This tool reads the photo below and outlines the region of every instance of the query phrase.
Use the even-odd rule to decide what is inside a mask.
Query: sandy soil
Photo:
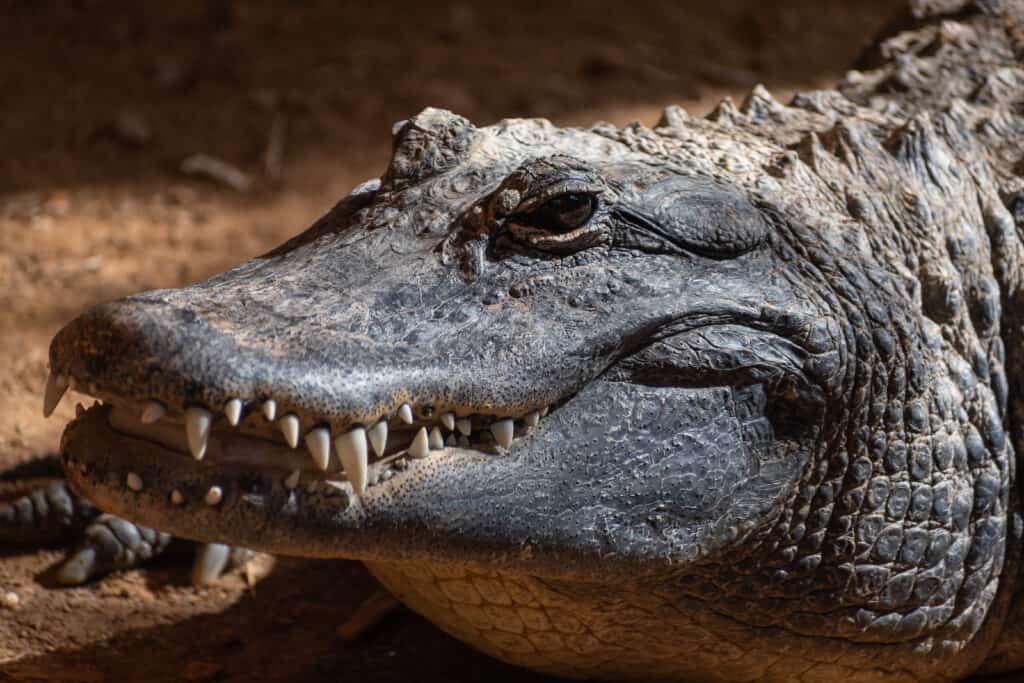
[[[780,94],[832,83],[900,4],[890,1],[742,0],[676,3],[567,3],[553,10],[535,2],[442,5],[316,2],[82,2],[4,3],[0,23],[0,356],[0,468],[52,450],[76,400],[66,400],[49,422],[39,416],[49,337],[85,306],[141,289],[183,285],[258,254],[300,230],[357,182],[381,173],[388,157],[390,124],[428,105],[447,107],[485,124],[507,116],[546,116],[561,124],[587,124],[597,120],[654,122],[663,104],[678,103],[701,113],[726,94],[739,98],[756,82],[765,82]],[[419,679],[529,681],[541,678],[494,663],[455,642],[412,614],[401,612],[354,643],[345,643],[334,631],[375,587],[360,565],[278,559],[252,590],[237,574],[201,590],[188,585],[188,561],[170,559],[81,588],[55,589],[45,573],[61,557],[58,550],[4,549],[0,551],[0,591],[19,594],[18,609],[0,609],[0,678],[18,681],[191,680],[319,681],[353,677],[381,681]],[[180,172],[181,161],[196,153],[212,155],[244,172],[248,192]]]

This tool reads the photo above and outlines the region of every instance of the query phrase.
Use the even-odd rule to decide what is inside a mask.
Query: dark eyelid
[[[597,198],[600,194],[600,189],[592,183],[578,180],[568,180],[544,186],[534,193],[528,194],[520,203],[516,213],[526,213],[538,207],[544,203],[559,196],[571,194],[586,194]]]

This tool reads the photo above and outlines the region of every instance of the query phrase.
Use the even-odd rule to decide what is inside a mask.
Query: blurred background
[[[900,14],[900,0],[736,0],[668,2],[497,2],[481,3],[180,0],[168,2],[0,1],[0,397],[0,469],[53,449],[76,401],[67,399],[50,422],[40,416],[48,338],[85,306],[137,290],[183,285],[263,252],[302,229],[354,185],[383,171],[389,156],[391,124],[428,105],[452,109],[482,126],[506,117],[542,116],[560,125],[588,125],[596,121],[654,123],[664,105],[675,102],[700,115],[725,96],[740,101],[755,83],[766,83],[778,98],[834,83],[881,28]],[[60,553],[1,550],[0,590],[19,593],[17,609],[0,608],[0,680],[324,680],[357,675],[376,680],[441,677],[451,680],[541,680],[489,662],[409,614],[387,624],[364,643],[340,645],[334,629],[374,587],[359,567],[283,560],[253,591],[237,576],[202,590],[187,587],[187,566],[163,561],[150,572],[130,572],[81,589],[52,590],[44,576]]]

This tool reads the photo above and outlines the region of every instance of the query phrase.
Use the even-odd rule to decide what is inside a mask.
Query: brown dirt
[[[390,124],[429,104],[453,109],[482,124],[507,116],[545,116],[561,124],[587,124],[597,120],[654,122],[662,105],[675,102],[702,113],[725,94],[740,98],[755,82],[767,82],[779,95],[834,82],[874,33],[898,11],[899,1],[725,0],[712,3],[567,3],[554,8],[536,2],[436,5],[300,1],[236,3],[213,0],[175,3],[83,2],[5,3],[0,28],[0,370],[0,469],[53,449],[76,401],[65,399],[55,418],[45,422],[39,414],[48,340],[60,325],[86,306],[141,289],[183,285],[266,250],[306,225],[356,183],[381,172],[388,157]],[[81,588],[55,589],[45,578],[60,552],[5,549],[0,556],[0,592],[15,591],[21,599],[17,610],[0,608],[0,677],[16,681],[211,680],[321,681],[345,678],[531,681],[542,679],[486,659],[404,612],[351,644],[334,633],[375,586],[358,564],[278,559],[251,591],[237,574],[199,590],[187,585],[188,564],[170,559]],[[250,175],[254,189],[244,194],[177,171],[185,156],[202,152],[225,160]],[[269,175],[263,158],[275,119],[286,131],[281,176]]]

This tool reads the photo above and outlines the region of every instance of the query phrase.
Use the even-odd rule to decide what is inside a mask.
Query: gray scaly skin
[[[191,287],[144,293],[91,309],[62,329],[51,344],[51,405],[67,381],[105,401],[68,425],[60,450],[71,485],[102,509],[179,536],[293,555],[360,559],[399,598],[453,635],[510,663],[574,677],[734,681],[945,681],[1022,664],[1015,590],[1022,535],[1014,453],[1021,445],[1021,362],[1024,188],[1019,140],[1024,132],[1021,2],[915,2],[915,21],[880,45],[837,91],[802,92],[786,107],[757,87],[739,110],[726,101],[704,120],[671,107],[655,127],[560,129],[543,120],[509,120],[481,129],[446,111],[428,109],[396,127],[393,159],[381,180],[363,184],[309,229],[272,252]],[[139,412],[158,403],[164,417],[144,426]]]

